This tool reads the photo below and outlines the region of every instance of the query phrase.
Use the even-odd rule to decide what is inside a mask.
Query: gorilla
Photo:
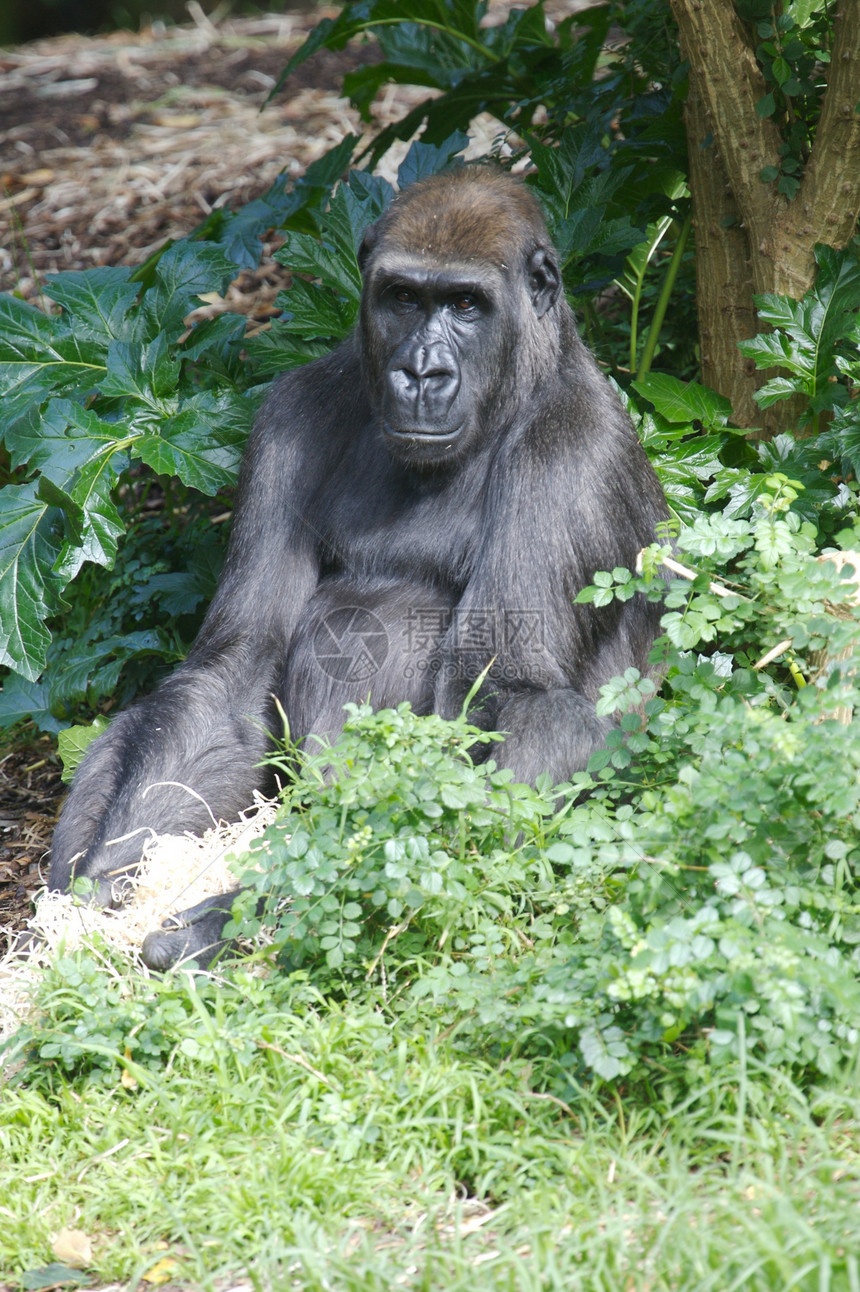
[[[456,717],[476,679],[487,670],[469,713],[486,730],[507,734],[487,753],[526,782],[546,771],[556,784],[583,768],[612,725],[594,712],[600,685],[632,665],[645,674],[660,611],[641,596],[599,608],[573,602],[596,571],[633,565],[667,511],[662,491],[624,410],[582,342],[563,294],[558,258],[532,191],[499,168],[466,165],[410,185],[367,232],[359,254],[364,286],[357,329],[330,354],[276,380],[251,435],[241,470],[230,542],[217,591],[188,659],[152,693],[119,715],[91,746],[77,772],[53,839],[50,888],[66,892],[76,876],[90,879],[93,901],[118,904],[149,832],[204,831],[212,817],[234,819],[271,780],[264,761],[281,707],[293,739],[337,736],[349,700],[386,708],[408,700],[416,712]],[[204,966],[219,949],[231,895],[169,917],[143,944],[144,961],[161,970],[188,956]]]

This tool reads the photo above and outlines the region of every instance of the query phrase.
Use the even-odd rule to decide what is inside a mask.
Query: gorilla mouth
[[[443,441],[456,441],[460,436],[464,428],[465,423],[461,423],[451,428],[441,428],[437,429],[426,427],[404,428],[395,428],[387,421],[383,419],[383,428],[386,435],[399,442],[406,442],[414,444],[436,445]]]

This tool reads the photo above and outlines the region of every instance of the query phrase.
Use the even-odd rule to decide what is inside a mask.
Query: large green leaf
[[[10,666],[31,681],[35,681],[44,667],[46,650],[51,637],[43,622],[59,605],[59,583],[52,569],[59,548],[48,517],[49,504],[37,497],[38,482],[29,482],[22,485],[9,485],[0,491],[0,663]]]
[[[0,729],[7,729],[24,720],[31,719],[40,731],[55,734],[60,732],[63,724],[51,713],[49,688],[45,682],[35,682],[26,680],[19,674],[12,673],[4,678],[0,692]]]
[[[80,508],[80,531],[73,539],[65,542],[55,565],[56,572],[69,582],[87,560],[108,567],[112,566],[116,554],[118,541],[125,531],[125,524],[111,498],[110,492],[116,482],[117,476],[111,456],[105,453],[92,458],[79,472],[70,493],[71,502]]]
[[[9,299],[0,297],[0,436],[20,418],[26,416],[31,406],[40,403],[50,395],[65,393],[86,397],[96,388],[104,375],[107,347],[87,337],[78,338],[67,328],[58,326],[49,336],[14,328],[19,320],[12,311],[3,309]],[[14,330],[4,335],[2,329],[8,321]]]
[[[350,243],[348,251],[341,230],[326,220],[326,242],[321,242],[309,235],[301,233],[291,234],[285,247],[276,254],[276,259],[296,272],[309,274],[319,278],[323,283],[348,298],[357,299],[361,288],[361,278],[354,249]]]
[[[281,294],[277,301],[283,306],[289,330],[297,336],[309,340],[320,338],[335,339],[342,337],[350,330],[357,314],[357,299],[348,301],[320,283],[309,283],[302,279],[296,279],[289,291]]]
[[[99,267],[83,272],[65,272],[49,277],[45,287],[46,294],[64,309],[68,315],[74,318],[76,332],[84,332],[107,341],[113,339],[131,339],[136,326],[130,312],[140,293],[140,286],[129,281],[132,269],[125,267],[114,268]]]
[[[88,426],[81,432],[71,425],[72,410],[79,407],[66,400],[50,400],[43,412],[36,404],[31,404],[26,414],[7,430],[5,441],[13,467],[27,463],[31,470],[37,470],[60,486],[64,486],[75,472],[101,447],[101,442],[91,443],[92,431]],[[87,419],[104,426],[94,414],[87,414],[81,409]],[[116,427],[111,427],[106,438],[112,442],[116,433]]]
[[[255,372],[261,379],[270,378],[290,368],[302,365],[327,353],[331,347],[327,340],[304,340],[292,332],[290,323],[283,320],[275,320],[268,330],[246,340],[245,347],[248,355],[254,363]]]
[[[160,332],[170,335],[180,330],[187,315],[201,303],[201,294],[216,291],[223,295],[230,281],[235,277],[238,267],[218,245],[204,243],[180,242],[168,248],[161,257],[156,268],[154,286],[145,295],[143,305],[149,337],[153,338]]]
[[[180,411],[165,420],[156,431],[146,433],[134,441],[133,452],[159,474],[179,477],[183,483],[208,495],[214,495],[221,488],[235,483],[242,449],[252,424],[257,399],[229,391],[205,392],[185,401]]]
[[[31,361],[37,357],[48,357],[52,355],[52,342],[58,330],[59,321],[12,295],[4,294],[0,296],[0,365],[24,359]]]
[[[667,374],[650,373],[647,377],[632,383],[635,390],[653,403],[657,412],[671,422],[678,423],[700,422],[706,426],[725,426],[733,414],[730,401],[709,388],[694,382],[685,383]]]
[[[112,341],[109,348],[107,371],[100,385],[101,394],[110,399],[128,400],[139,403],[156,414],[164,413],[164,405],[155,390],[157,370],[152,361],[152,347],[158,356],[163,356],[166,341],[157,339],[149,348],[138,342]],[[171,365],[173,380],[169,388],[174,388],[179,365],[174,361]]]

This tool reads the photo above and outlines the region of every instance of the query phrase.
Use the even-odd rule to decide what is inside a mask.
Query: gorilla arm
[[[517,780],[533,781],[543,771],[557,783],[585,767],[592,752],[603,745],[613,720],[595,715],[600,686],[632,665],[644,673],[661,611],[641,597],[603,607],[574,604],[578,591],[592,582],[595,571],[622,566],[633,569],[639,550],[654,539],[654,528],[666,513],[662,491],[622,409],[604,383],[591,381],[592,360],[584,352],[575,395],[565,390],[563,400],[547,399],[538,422],[510,439],[493,466],[479,559],[455,613],[455,625],[446,644],[436,708],[449,717],[457,712],[470,685],[495,656],[478,699],[480,725],[508,733],[504,743],[491,751],[501,765],[511,768]],[[491,606],[495,640],[481,651],[470,644],[472,615],[483,616]]]
[[[110,902],[112,880],[135,869],[150,831],[201,831],[217,818],[235,819],[266,779],[258,765],[266,750],[275,715],[271,696],[295,620],[316,586],[319,574],[318,540],[307,520],[307,501],[328,469],[327,456],[319,447],[328,438],[318,424],[320,370],[315,377],[300,370],[277,383],[257,421],[245,457],[230,543],[218,590],[187,661],[151,694],[118,716],[90,748],[78,771],[54,836],[50,888],[66,890],[75,874],[97,880],[96,900]]]

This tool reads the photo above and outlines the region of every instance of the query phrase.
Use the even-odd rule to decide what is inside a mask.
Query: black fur
[[[578,336],[561,291],[557,261],[535,201],[525,188],[496,170],[467,168],[408,189],[365,240],[362,324],[335,352],[277,380],[247,446],[225,568],[204,625],[186,662],[152,694],[121,715],[92,746],[78,772],[54,837],[51,888],[66,890],[74,874],[93,878],[101,901],[117,900],[116,879],[136,866],[148,831],[203,831],[214,817],[232,819],[268,781],[259,764],[278,721],[273,695],[283,703],[294,739],[339,731],[344,703],[371,698],[377,708],[409,700],[417,711],[456,716],[474,679],[493,661],[474,710],[483,727],[510,733],[491,753],[523,780],[547,771],[558,782],[583,767],[609,728],[593,711],[600,684],[632,665],[645,672],[656,625],[656,610],[639,598],[598,609],[572,600],[599,569],[631,568],[666,511],[661,489],[620,404]],[[159,969],[188,954],[205,963],[219,946],[224,899],[147,938],[145,959]]]

